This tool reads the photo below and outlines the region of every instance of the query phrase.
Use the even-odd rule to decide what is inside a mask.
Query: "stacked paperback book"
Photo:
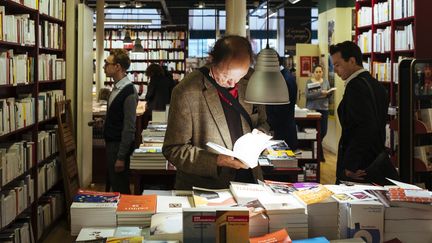
[[[142,131],[143,144],[141,144],[139,148],[135,149],[131,157],[130,166],[131,169],[136,169],[163,170],[167,169],[167,162],[165,158],[162,153],[162,147],[164,139],[166,128],[166,123],[149,123],[148,128]]]
[[[117,222],[119,226],[139,226],[146,227],[150,226],[151,216],[156,213],[156,195],[130,195],[122,194],[117,209]]]
[[[77,195],[74,197],[74,201],[70,207],[71,221],[71,235],[78,235],[82,227],[115,227],[117,224],[116,214],[117,206],[120,197],[120,193],[110,192],[97,192],[93,191],[79,190]]]

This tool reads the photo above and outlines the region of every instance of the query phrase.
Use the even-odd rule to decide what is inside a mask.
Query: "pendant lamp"
[[[126,30],[126,32],[125,36],[123,40],[123,44],[131,44],[132,42],[132,40],[130,36],[130,31]]]
[[[144,52],[144,49],[141,43],[141,40],[138,36],[135,40],[135,42],[134,46],[132,50],[132,52]]]
[[[278,54],[275,50],[269,47],[269,37],[268,33],[269,31],[269,1],[267,1],[267,44],[266,48],[261,50],[258,55],[254,73],[252,75],[248,83],[245,96],[245,102],[254,104],[275,105],[290,104],[288,89],[286,82],[280,71]]]

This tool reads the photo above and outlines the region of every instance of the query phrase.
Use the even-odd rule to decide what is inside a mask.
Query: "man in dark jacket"
[[[286,82],[288,88],[290,103],[285,105],[267,105],[266,108],[267,117],[267,121],[270,126],[272,131],[274,131],[274,135],[273,138],[279,140],[284,140],[292,150],[297,149],[298,144],[296,126],[294,115],[295,113],[295,107],[297,96],[297,86],[295,77],[284,65],[283,58],[279,57],[279,63],[282,68],[281,72]]]
[[[106,144],[107,159],[109,180],[113,191],[128,194],[130,194],[129,183],[129,172],[130,156],[135,146],[135,134],[136,110],[138,99],[137,92],[134,86],[128,78],[126,72],[130,65],[130,60],[125,50],[120,49],[116,49],[111,51],[105,62],[104,69],[106,76],[114,78],[114,87],[109,97],[106,117],[104,127],[104,136]]]
[[[337,184],[341,180],[363,180],[367,175],[365,170],[384,149],[386,117],[389,103],[388,96],[385,88],[362,67],[362,56],[360,48],[354,43],[350,41],[344,42],[330,46],[330,52],[334,66],[335,73],[343,79],[345,83],[345,92],[338,108],[338,113],[339,119],[342,129],[341,137],[339,142],[336,178],[337,176]]]

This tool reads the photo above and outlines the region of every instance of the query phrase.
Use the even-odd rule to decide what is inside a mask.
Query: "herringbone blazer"
[[[200,71],[194,71],[186,76],[173,90],[168,119],[168,124],[164,144],[162,149],[165,157],[176,166],[177,170],[175,189],[189,190],[194,186],[209,188],[229,188],[229,182],[235,178],[236,170],[225,167],[218,167],[216,163],[217,154],[211,151],[205,144],[210,141],[222,145],[229,149],[233,147],[227,122],[217,90],[204,76]],[[239,83],[238,90],[240,103],[250,115],[254,127],[266,132],[269,128],[266,120],[265,107],[261,105],[253,105],[244,102],[245,93],[248,80],[242,79]],[[251,130],[246,120],[241,116],[243,132],[248,134]],[[253,169],[253,174],[256,179],[262,179],[262,172],[259,166]]]

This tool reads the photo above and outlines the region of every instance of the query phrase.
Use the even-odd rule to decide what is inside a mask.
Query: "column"
[[[237,35],[241,36],[246,37],[246,0],[226,0],[226,35]]]
[[[103,68],[104,62],[104,8],[105,0],[98,0],[96,4],[96,76],[96,92],[98,93],[103,86],[104,88],[104,77],[105,77]]]

